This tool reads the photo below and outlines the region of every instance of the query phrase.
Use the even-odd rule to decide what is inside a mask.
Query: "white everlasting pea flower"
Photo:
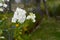
[[[0,2],[0,7],[3,6],[2,2],[1,4]]]
[[[0,11],[3,12],[4,11],[3,8],[0,8]]]
[[[35,14],[31,13],[27,16],[28,21],[30,19],[32,19],[33,22],[36,22],[35,18],[36,18]]]
[[[16,9],[18,17],[16,18],[18,18],[18,22],[23,23],[24,23],[24,22],[26,18],[26,11],[20,8],[17,8],[17,11]]]
[[[3,7],[7,8],[7,4],[3,4]]]
[[[26,11],[22,9],[17,7],[16,11],[15,12],[12,20],[15,19],[14,22],[16,22],[18,20],[19,23],[24,23],[24,22],[26,18]]]

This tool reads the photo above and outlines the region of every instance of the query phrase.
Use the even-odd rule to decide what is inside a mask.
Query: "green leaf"
[[[0,36],[3,32],[0,28]]]

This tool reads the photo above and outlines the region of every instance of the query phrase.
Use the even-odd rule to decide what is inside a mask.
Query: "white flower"
[[[14,22],[18,20],[19,23],[24,23],[24,22],[26,18],[26,11],[22,9],[17,7],[17,8],[14,14],[13,18],[17,18],[16,19]]]
[[[0,38],[4,39],[6,37],[2,36]]]
[[[34,20],[33,18],[33,22],[36,22],[35,18]]]
[[[1,4],[0,2],[0,7],[3,6],[2,2]]]
[[[36,18],[35,14],[31,13],[27,16],[28,21],[30,19],[32,19],[33,22],[37,21],[34,19]]]
[[[3,8],[4,6],[6,9],[7,5],[8,4],[3,4]]]
[[[4,11],[3,8],[0,8],[0,11],[3,12]]]

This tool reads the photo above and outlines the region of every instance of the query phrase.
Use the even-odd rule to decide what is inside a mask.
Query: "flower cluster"
[[[36,18],[35,14],[31,13],[27,16],[28,21],[30,18],[33,22],[37,21],[34,19]]]
[[[16,23],[17,19],[19,23],[23,23],[25,21],[26,17],[26,11],[20,8],[17,8],[12,19],[12,22],[15,23]]]
[[[0,11],[2,11],[3,13],[5,7],[6,9],[8,5],[4,2],[6,1],[4,0],[1,1],[3,2],[0,2]],[[10,0],[6,0],[8,3],[9,1]]]
[[[15,12],[14,13],[14,17],[13,15],[12,22],[15,23],[16,23],[17,20],[19,23],[24,23],[25,20],[29,20],[30,18],[33,22],[37,21],[34,19],[36,18],[35,14],[31,13],[30,12],[28,16],[26,16],[26,13],[28,13],[24,10],[18,7],[17,8]]]

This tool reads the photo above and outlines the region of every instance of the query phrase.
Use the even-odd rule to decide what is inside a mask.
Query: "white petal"
[[[21,14],[26,14],[26,11],[25,10],[18,7],[17,7],[16,11]]]
[[[8,4],[3,4],[3,8],[4,6],[6,9],[7,5]]]
[[[35,14],[31,13],[27,16],[26,20],[27,19],[31,19],[34,23],[36,21],[35,18],[36,18]]]
[[[36,22],[35,18],[33,21],[34,22]]]
[[[16,23],[17,19],[16,18],[12,18],[12,22],[15,23]]]
[[[0,11],[3,12],[3,8],[0,8]]]
[[[18,20],[18,22],[23,23],[24,23],[25,19],[26,21],[26,16],[21,16]]]
[[[3,6],[2,2],[1,4],[0,2],[0,7]]]
[[[18,17],[17,12],[15,12],[13,17],[16,18]]]
[[[17,8],[15,12],[13,17],[17,19],[19,21],[17,22],[23,23],[24,23],[24,22],[26,18],[26,14],[25,10],[22,9],[18,7]]]
[[[21,24],[24,23],[25,19],[20,19],[17,21],[21,23]]]
[[[30,15],[29,17],[28,15],[26,19],[31,19]]]

